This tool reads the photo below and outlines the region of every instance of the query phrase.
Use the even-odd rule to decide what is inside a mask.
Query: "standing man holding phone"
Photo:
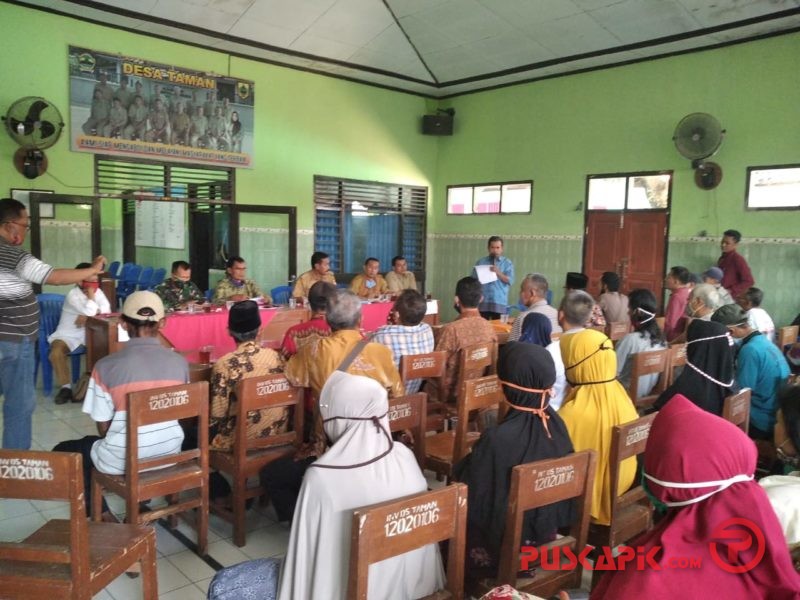
[[[488,271],[496,276],[495,280],[482,284],[483,299],[479,306],[480,315],[484,318],[490,320],[499,319],[503,314],[507,314],[509,289],[514,284],[514,267],[512,261],[503,255],[504,248],[501,236],[491,236],[488,241],[488,256],[482,258],[477,261],[471,276],[481,281],[477,267],[488,266]]]

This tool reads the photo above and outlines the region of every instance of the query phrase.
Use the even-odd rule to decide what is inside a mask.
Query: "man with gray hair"
[[[303,346],[287,362],[285,373],[290,383],[295,386],[310,388],[314,398],[311,431],[308,441],[299,447],[294,457],[275,461],[261,471],[261,481],[267,490],[280,521],[291,521],[305,470],[315,460],[325,452],[327,446],[318,404],[321,391],[331,374],[338,370],[374,379],[387,390],[390,398],[404,395],[404,388],[390,349],[382,344],[368,342],[362,335],[359,329],[361,321],[361,300],[350,290],[339,289],[329,298],[325,316],[332,333],[315,344]]]
[[[695,319],[710,321],[715,311],[723,305],[720,295],[714,285],[706,283],[702,283],[694,286],[690,293],[686,308],[686,314],[688,318],[686,322],[686,329],[677,337],[670,341],[670,343],[684,343],[686,340],[686,332],[691,321]]]
[[[521,336],[522,326],[526,316],[532,313],[541,313],[551,321],[552,332],[557,333],[563,331],[558,321],[558,311],[547,303],[547,295],[549,287],[547,279],[539,273],[533,273],[525,276],[520,285],[520,301],[528,308],[519,314],[514,321],[509,337],[509,341],[518,341]]]

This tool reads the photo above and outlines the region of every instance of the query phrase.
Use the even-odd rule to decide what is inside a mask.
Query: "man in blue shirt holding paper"
[[[507,258],[503,256],[503,239],[499,236],[491,236],[488,241],[488,247],[489,255],[478,260],[473,271],[472,276],[482,282],[483,298],[479,306],[481,316],[489,320],[499,319],[502,314],[507,314],[509,289],[514,284],[514,270],[513,263]]]

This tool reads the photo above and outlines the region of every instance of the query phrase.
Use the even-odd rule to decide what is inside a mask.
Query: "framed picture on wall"
[[[30,214],[30,193],[53,194],[53,190],[27,189],[16,189],[12,188],[10,191],[10,197],[23,203]],[[54,219],[54,205],[51,203],[39,203],[40,214],[40,218]]]

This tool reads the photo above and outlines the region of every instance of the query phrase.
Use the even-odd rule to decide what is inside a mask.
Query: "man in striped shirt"
[[[0,199],[0,392],[4,395],[3,414],[3,436],[2,447],[9,449],[29,449],[31,445],[32,429],[32,414],[35,408],[34,370],[35,362],[35,345],[39,330],[39,308],[32,284],[66,285],[74,284],[97,275],[103,270],[105,258],[99,255],[88,269],[55,269],[37,259],[21,247],[30,228],[29,216],[25,205],[15,199]]]

